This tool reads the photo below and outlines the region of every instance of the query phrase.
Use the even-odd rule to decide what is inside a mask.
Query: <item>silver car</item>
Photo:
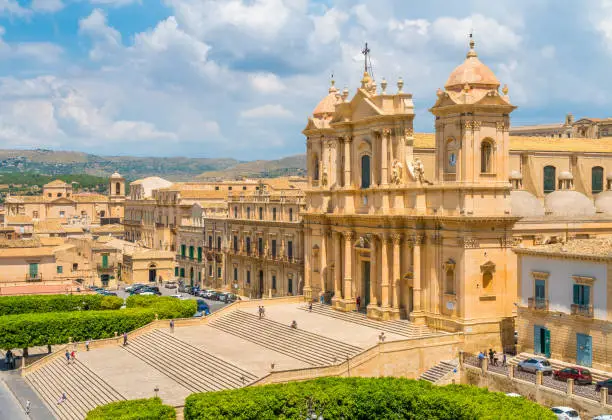
[[[553,372],[553,370],[550,363],[547,359],[543,358],[531,358],[521,361],[518,365],[518,371],[525,371],[535,373],[538,371],[541,371],[543,375],[551,375]]]

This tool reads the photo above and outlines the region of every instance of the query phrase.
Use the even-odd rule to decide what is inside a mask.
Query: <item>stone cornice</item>
[[[516,254],[523,255],[546,257],[558,259],[567,259],[587,261],[594,261],[607,262],[612,261],[612,255],[608,256],[600,256],[580,254],[573,254],[562,252],[544,251],[517,247],[519,248],[513,248],[513,250]]]

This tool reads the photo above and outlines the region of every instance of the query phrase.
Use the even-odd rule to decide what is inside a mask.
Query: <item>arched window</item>
[[[289,210],[289,221],[293,221],[293,210],[291,207]]]
[[[222,241],[220,236],[218,236],[217,239],[217,250],[220,251],[221,249],[221,243]]]
[[[543,183],[544,193],[549,193],[555,191],[556,183],[556,168],[553,166],[545,166],[543,170]]]
[[[234,218],[238,218],[238,210],[237,206],[234,206]]]
[[[361,158],[361,188],[369,188],[371,184],[370,155],[363,155]]]
[[[493,277],[493,273],[489,272],[485,272],[484,274],[483,272],[483,289],[485,292],[489,292],[492,288]]]
[[[278,209],[274,208],[272,210],[272,217],[273,221],[276,221],[277,215],[277,210]]]
[[[447,294],[455,294],[454,285],[455,287],[455,268],[456,264],[453,259],[449,259],[443,266],[445,274],[445,278],[444,291]]]
[[[446,144],[446,161],[445,165],[446,173],[452,174],[456,174],[457,154],[457,142],[453,139],[449,139]]]
[[[597,166],[592,168],[592,193],[595,194],[603,191],[603,181],[604,171],[602,167]]]
[[[247,207],[247,214],[246,218],[249,219],[250,219],[250,207]]]
[[[493,144],[489,141],[486,140],[481,143],[481,173],[493,173],[492,163],[493,165]]]
[[[246,237],[246,251],[247,255],[250,255],[251,249],[251,241],[250,237]]]
[[[116,182],[115,187],[115,194],[117,195],[121,195],[121,184],[120,182]]]
[[[317,155],[314,155],[313,160],[313,180],[317,181],[317,179],[318,181],[320,176],[319,169],[319,161]]]
[[[258,212],[259,210],[259,220],[263,220],[263,207],[259,207]]]

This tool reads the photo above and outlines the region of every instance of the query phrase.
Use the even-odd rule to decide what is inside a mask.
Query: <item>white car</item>
[[[603,415],[599,415],[595,417],[593,417],[593,420],[612,420],[612,414],[605,414]]]
[[[152,296],[156,294],[152,292],[151,292],[143,292],[138,294],[141,296]]]
[[[560,406],[561,407],[552,407],[551,410],[557,417],[557,419],[564,420],[581,420],[579,415],[577,411],[573,408]]]
[[[183,300],[187,299],[186,297],[181,294],[174,294],[169,296],[171,297]]]

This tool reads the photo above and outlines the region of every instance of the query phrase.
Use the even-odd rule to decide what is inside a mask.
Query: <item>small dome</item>
[[[477,54],[474,49],[474,41],[470,40],[470,49],[464,62],[453,70],[448,79],[445,85],[446,90],[462,90],[466,85],[470,88],[477,87],[483,87],[489,89],[497,89],[501,84],[491,69],[480,61]]]
[[[519,171],[513,170],[510,173],[510,174],[509,178],[515,180],[519,180],[523,179],[522,175]]]
[[[110,178],[113,179],[117,178],[122,179],[124,178],[117,172],[114,172],[111,176]]]
[[[612,214],[612,191],[608,190],[600,193],[596,195],[595,201],[595,205],[597,212],[609,214]]]
[[[323,98],[315,108],[313,111],[313,116],[319,118],[325,117],[327,115],[332,115],[335,111],[335,105],[342,101],[338,94],[338,90],[335,86],[335,82],[336,81],[332,80],[328,95]]]
[[[583,194],[574,190],[559,190],[548,194],[545,198],[545,204],[546,212],[553,215],[564,216],[579,216],[594,215],[596,212],[594,202]]]
[[[573,176],[570,172],[566,171],[561,171],[558,176],[558,179],[561,180],[573,180]]]
[[[511,211],[513,215],[521,217],[539,217],[544,216],[545,212],[544,207],[540,201],[532,194],[527,191],[521,190],[515,190],[510,192],[511,204]]]
[[[606,178],[607,180],[612,181],[612,173],[611,173],[607,175]]]

